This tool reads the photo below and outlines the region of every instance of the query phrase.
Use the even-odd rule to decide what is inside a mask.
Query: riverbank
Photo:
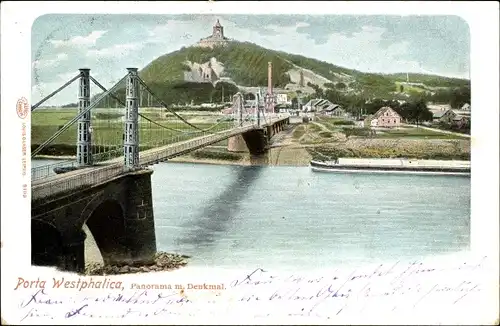
[[[376,159],[409,159],[422,161],[429,160],[456,161],[454,160],[470,161],[470,153],[466,145],[452,142],[446,143],[429,142],[425,144],[411,140],[366,140],[350,139],[349,141],[341,144],[304,145],[296,144],[277,146],[270,148],[267,155],[257,161],[247,153],[235,153],[239,158],[226,159],[219,155],[220,151],[213,151],[214,156],[220,158],[195,157],[190,154],[172,158],[167,162],[224,165],[238,165],[242,166],[255,165],[290,166],[308,166],[311,160],[328,161],[337,158]],[[66,160],[75,158],[70,156],[36,156],[41,159]],[[209,151],[204,149],[205,153]]]
[[[143,273],[154,272],[169,271],[180,268],[187,265],[189,256],[175,254],[163,252],[157,252],[154,257],[154,262],[150,264],[132,264],[110,265],[105,265],[99,262],[87,262],[85,268],[85,275],[109,275],[124,274]]]
[[[180,156],[169,160],[168,162],[183,163],[202,164],[225,165],[251,165],[249,160],[246,160],[243,156],[243,158],[237,161],[233,161],[217,159],[200,159],[192,157],[188,155],[184,156]]]
[[[340,157],[345,158],[372,159],[370,158],[426,160],[457,160],[470,161],[470,139],[463,138],[449,139],[439,139],[440,134],[435,135],[431,138],[426,134],[411,133],[403,129],[390,131],[396,134],[388,134],[388,130],[376,138],[365,136],[348,135],[325,123],[316,122],[309,124],[292,125],[285,131],[275,136],[271,141],[271,147],[267,154],[258,158],[252,157],[248,152],[234,153],[226,151],[227,145],[213,146],[198,150],[189,154],[170,159],[169,162],[195,163],[225,165],[244,165],[301,166],[308,166],[311,160],[333,160]],[[75,159],[73,155],[55,156],[44,155],[36,157],[48,159]],[[401,134],[404,130],[408,135]],[[413,131],[418,128],[408,128]]]

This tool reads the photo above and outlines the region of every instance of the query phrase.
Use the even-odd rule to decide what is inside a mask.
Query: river
[[[319,267],[342,263],[371,262],[401,258],[410,259],[428,255],[457,252],[468,248],[470,239],[470,177],[391,174],[345,174],[312,172],[309,167],[236,166],[181,163],[161,163],[152,167],[153,202],[158,250],[191,255],[190,265],[199,265],[253,268],[257,266],[278,267]],[[36,160],[31,165],[36,166],[56,161]]]

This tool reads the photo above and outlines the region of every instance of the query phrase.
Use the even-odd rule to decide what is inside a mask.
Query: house
[[[303,110],[307,112],[317,112],[322,111],[326,108],[332,104],[329,100],[323,99],[311,99],[310,101],[303,106]]]
[[[433,116],[433,122],[437,122],[441,121],[441,118],[446,115],[448,111],[453,111],[450,109],[431,109],[428,111],[432,112]]]
[[[285,93],[277,93],[276,96],[276,103],[279,104],[291,104],[291,102],[288,98],[288,95]]]
[[[461,107],[461,110],[466,111],[471,111],[471,107],[470,104],[466,103]]]
[[[445,111],[438,120],[440,122],[451,124],[453,123],[453,119],[458,115],[454,112],[455,111],[450,109]]]
[[[386,106],[379,109],[374,115],[368,116],[365,120],[365,127],[395,127],[400,126],[402,121],[402,117],[394,110],[390,107]]]
[[[429,102],[428,101],[427,105],[426,105],[428,109],[432,111],[433,110],[439,111],[440,110],[445,111],[449,109],[451,109],[451,105],[447,104],[436,104]]]
[[[290,112],[291,108],[291,106],[290,105],[282,104],[277,104],[275,107],[275,112],[280,113],[286,113]]]
[[[470,111],[464,110],[453,110],[453,112],[457,115],[463,116],[470,117],[471,113]]]
[[[331,104],[322,111],[324,113],[331,116],[342,117],[348,116],[345,110],[338,104]]]
[[[453,125],[457,126],[458,128],[462,128],[468,125],[470,120],[469,119],[468,117],[464,116],[456,115],[453,119]]]

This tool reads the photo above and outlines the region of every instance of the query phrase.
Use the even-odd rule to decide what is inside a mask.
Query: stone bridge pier
[[[151,185],[152,170],[139,170],[122,175],[102,184],[57,195],[50,198],[45,198],[32,201],[31,239],[32,245],[32,264],[40,266],[54,266],[67,271],[83,272],[85,265],[85,241],[86,235],[82,228],[85,223],[93,236],[103,258],[105,264],[115,264],[152,263],[156,250],[156,244]]]
[[[289,124],[289,118],[275,122],[274,124],[263,127],[264,128],[254,129],[237,136],[234,136],[228,139],[228,151],[233,152],[250,152],[251,155],[260,155],[267,152],[270,142],[271,138],[278,133],[284,130],[285,126]]]

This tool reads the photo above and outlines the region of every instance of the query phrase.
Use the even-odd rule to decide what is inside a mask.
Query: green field
[[[426,91],[425,89],[417,86],[411,85],[407,85],[403,84],[403,90],[404,92],[409,93],[421,93]],[[396,86],[395,90],[398,92],[400,92],[400,87],[402,84],[401,82],[395,82],[395,86]]]
[[[377,138],[410,138],[433,139],[463,139],[465,138],[460,136],[451,134],[447,134],[425,129],[419,128],[415,128],[412,127],[408,128],[389,129],[381,131],[377,130],[375,136]]]
[[[154,122],[150,122],[139,116],[139,134],[141,146],[144,149],[168,144],[200,136],[204,133],[184,123],[173,116],[156,111],[146,112],[140,112]],[[92,114],[92,140],[94,153],[106,151],[111,147],[118,148],[122,146],[123,142],[124,124],[119,113],[115,111],[102,110]],[[42,110],[32,113],[31,138],[32,150],[48,139],[76,115],[77,110],[67,109],[59,110]],[[44,150],[39,154],[52,155],[72,155],[76,152],[77,132],[77,124],[75,123],[61,134]],[[228,129],[233,127],[232,122],[222,122],[218,124],[215,116],[193,116],[183,115],[184,119],[196,121],[191,123],[201,129],[211,128],[206,134]]]
[[[343,128],[343,127],[355,125],[353,121],[346,120],[342,118],[332,117],[322,117],[317,120],[317,122],[325,126],[329,131],[334,132],[342,132]]]
[[[424,151],[417,148],[399,148],[399,149],[383,147],[374,148],[368,147],[350,148],[319,146],[315,147],[307,147],[306,149],[314,160],[320,160],[338,158],[398,158],[440,160],[470,160],[470,153],[458,151],[452,152],[442,151],[437,149],[432,151]]]

